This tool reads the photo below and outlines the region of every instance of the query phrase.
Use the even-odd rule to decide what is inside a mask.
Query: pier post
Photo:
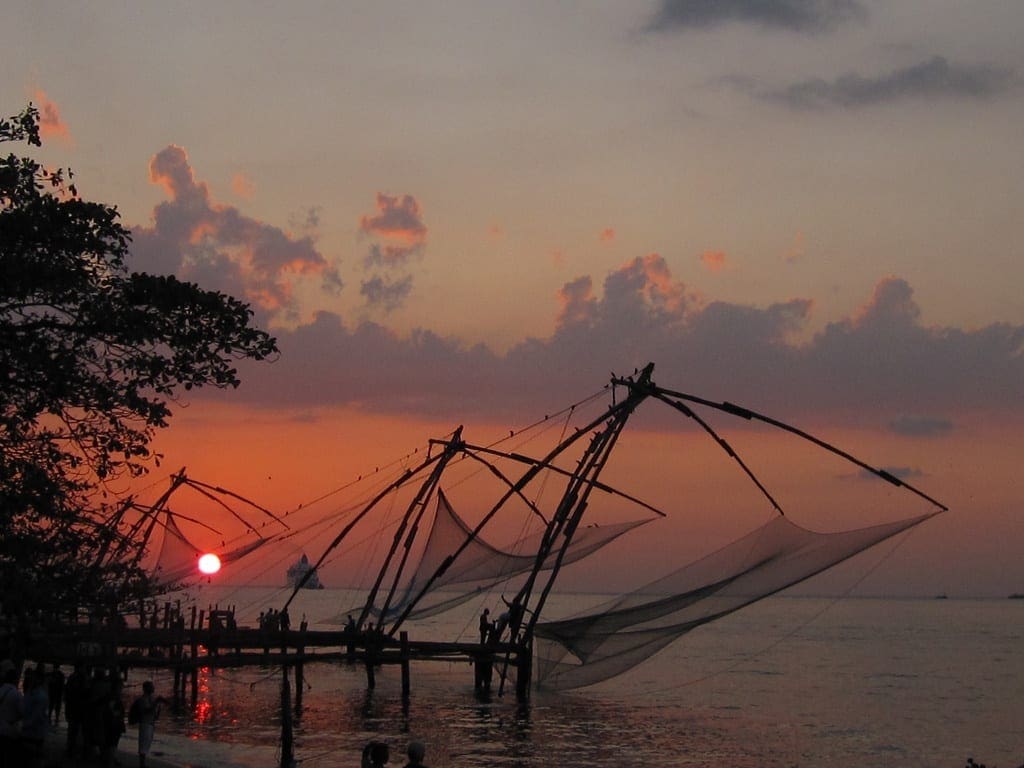
[[[184,674],[180,648],[175,645],[173,658],[174,658],[173,670],[174,672],[173,691],[173,696],[176,701],[184,700],[183,691],[184,686],[182,680]]]
[[[282,666],[281,713],[281,722],[282,726],[281,737],[281,749],[280,768],[294,768],[295,764],[293,749],[293,738],[290,687],[288,668],[286,661]]]
[[[521,702],[525,702],[529,700],[531,678],[532,676],[532,644],[524,644],[519,647],[517,655],[518,657],[516,687],[516,692],[517,700]]]
[[[304,685],[304,666],[303,661],[305,652],[306,632],[306,624],[302,622],[298,635],[296,651],[297,655],[297,660],[295,666],[295,704],[297,712],[301,710]]]
[[[403,698],[408,698],[410,691],[410,667],[408,643],[408,633],[403,630],[400,634],[401,679],[402,693]]]
[[[363,634],[364,642],[364,658],[367,676],[367,686],[368,690],[375,690],[375,684],[376,644],[374,634],[374,630],[369,629]]]

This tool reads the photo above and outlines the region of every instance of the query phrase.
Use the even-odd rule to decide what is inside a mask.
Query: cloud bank
[[[859,310],[801,342],[815,306],[810,299],[791,299],[763,306],[705,301],[672,276],[662,257],[653,254],[629,261],[606,276],[599,294],[592,277],[584,274],[564,284],[557,297],[561,307],[551,336],[525,339],[502,356],[483,345],[470,346],[423,328],[403,337],[377,323],[365,322],[350,328],[335,314],[321,313],[313,323],[279,335],[281,358],[275,365],[250,368],[236,397],[270,407],[349,405],[380,412],[412,413],[457,420],[468,416],[522,422],[575,401],[607,384],[610,373],[627,373],[654,360],[656,382],[715,400],[730,400],[758,410],[876,425],[909,436],[932,436],[953,428],[947,413],[1019,411],[1024,382],[1024,326],[996,324],[973,330],[923,326],[910,284],[898,277],[883,278]]]
[[[523,339],[503,354],[422,328],[403,335],[372,319],[350,324],[338,314],[322,311],[310,321],[299,320],[293,289],[296,279],[314,276],[335,292],[342,286],[333,267],[317,249],[312,235],[296,237],[212,199],[206,184],[196,179],[184,149],[170,145],[151,159],[150,178],[165,189],[169,199],[155,207],[151,226],[134,229],[133,267],[177,275],[250,301],[264,326],[284,314],[294,318],[288,328],[276,331],[282,356],[275,364],[242,365],[243,386],[231,396],[259,407],[305,409],[334,405],[455,420],[473,417],[521,424],[603,388],[610,376],[656,362],[655,380],[672,388],[765,411],[864,423],[911,438],[940,437],[955,429],[949,414],[1019,412],[1024,382],[1024,326],[999,323],[975,329],[925,326],[909,282],[893,275],[880,280],[860,309],[812,334],[814,302],[811,298],[789,298],[762,306],[709,300],[673,276],[667,262],[656,252],[629,260],[599,279],[585,273],[565,282],[551,300],[556,320],[549,336]],[[377,194],[377,213],[360,218],[361,229],[370,239],[360,291],[367,305],[387,311],[399,307],[414,288],[408,260],[424,248],[428,231],[415,197]],[[727,266],[727,256],[704,256],[707,268]],[[315,227],[317,215],[313,209],[304,224]],[[221,396],[203,391],[196,398]]]

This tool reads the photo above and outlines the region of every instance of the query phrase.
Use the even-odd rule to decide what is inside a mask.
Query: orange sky
[[[812,582],[805,590],[829,593],[846,590],[863,578],[858,594],[998,596],[1011,592],[1022,575],[1015,546],[1024,531],[1004,489],[1012,486],[1017,464],[1011,451],[978,451],[977,438],[1014,445],[1021,425],[1003,422],[982,428],[979,420],[967,435],[941,441],[893,436],[881,437],[873,430],[822,428],[816,433],[874,465],[907,472],[907,480],[949,506],[952,510],[920,526],[895,548],[888,543],[844,566],[836,577]],[[377,471],[388,472],[395,461],[406,467],[423,459],[427,439],[450,433],[456,423],[369,415],[347,410],[324,412],[305,420],[232,406],[197,404],[178,415],[178,422],[159,439],[168,471],[186,465],[189,476],[226,487],[258,502],[282,516]],[[565,578],[568,586],[602,590],[626,580],[638,583],[704,554],[766,521],[772,510],[737,469],[703,433],[653,432],[642,428],[624,436],[603,479],[659,507],[670,515],[611,547],[600,564],[578,567]],[[794,521],[818,530],[838,530],[916,515],[932,508],[909,493],[860,477],[858,468],[824,458],[819,450],[766,430],[736,429],[716,415],[713,420]],[[298,535],[286,549],[265,556],[283,561],[246,569],[245,577],[276,584],[284,567],[303,550],[315,560],[344,523],[340,520]],[[342,491],[296,515],[295,525],[304,530],[312,521],[330,516],[350,502],[351,494]],[[464,436],[472,442],[488,443],[508,433],[497,425],[469,423]],[[647,517],[645,511],[617,504],[616,519]],[[323,574],[328,583],[349,579],[337,562]],[[666,426],[680,420],[661,414]],[[468,507],[458,510],[472,517],[473,508]]]
[[[609,378],[654,361],[659,385],[738,403],[820,432],[877,465],[901,469],[952,509],[911,536],[862,586],[875,592],[1003,595],[1024,590],[1018,457],[1024,454],[1024,303],[1020,200],[1024,198],[1022,4],[998,2],[792,3],[685,4],[687,3],[404,6],[400,25],[393,6],[196,6],[84,4],[7,3],[0,38],[9,66],[0,91],[8,115],[34,98],[43,115],[44,148],[35,153],[47,167],[71,166],[82,196],[116,205],[133,233],[131,268],[175,275],[250,301],[258,324],[278,336],[282,355],[274,364],[240,365],[243,387],[226,395],[190,394],[159,441],[167,463],[282,509],[303,502],[464,423],[472,434],[499,435],[600,389]],[[622,456],[634,480],[656,495],[675,491],[700,504],[732,496],[731,480],[672,474],[677,489],[652,469],[670,435],[655,416],[636,425],[653,439]],[[764,452],[828,524],[834,507],[856,508],[860,485],[838,479],[839,495],[807,477],[797,453],[772,448]],[[675,522],[709,537],[742,527],[747,512],[720,510]]]

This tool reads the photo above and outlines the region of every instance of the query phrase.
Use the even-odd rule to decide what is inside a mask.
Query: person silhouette
[[[364,746],[362,754],[361,768],[380,768],[386,764],[389,760],[389,749],[386,743],[375,741],[371,741]]]
[[[408,761],[404,768],[427,768],[423,762],[425,755],[425,745],[421,742],[413,741],[409,743],[407,750]]]
[[[492,627],[489,617],[489,608],[484,608],[479,621],[480,644],[486,644]]]

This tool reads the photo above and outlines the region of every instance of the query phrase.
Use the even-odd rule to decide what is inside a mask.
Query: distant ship
[[[303,579],[313,568],[304,552],[300,559],[289,567],[287,571],[288,587],[297,588]],[[304,589],[323,589],[317,573],[313,571],[303,585]]]

